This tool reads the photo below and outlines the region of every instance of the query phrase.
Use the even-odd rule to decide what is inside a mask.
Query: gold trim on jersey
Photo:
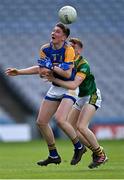
[[[85,74],[81,72],[77,72],[76,75],[79,76],[84,79],[86,78],[86,74]]]
[[[96,91],[95,93],[91,95],[89,102],[91,104],[95,104],[98,98]]]

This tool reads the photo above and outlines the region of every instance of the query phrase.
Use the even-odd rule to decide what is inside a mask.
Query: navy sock
[[[82,145],[79,140],[78,137],[75,137],[72,141],[75,148],[76,149],[81,149],[82,147]]]
[[[48,145],[49,152],[49,156],[54,158],[58,157],[58,153],[56,148],[55,145],[56,144],[52,144]]]
[[[56,149],[52,149],[54,150],[49,150],[49,156],[54,158],[58,157],[58,154]]]
[[[75,149],[81,149],[82,147],[82,145],[79,141],[74,144]]]

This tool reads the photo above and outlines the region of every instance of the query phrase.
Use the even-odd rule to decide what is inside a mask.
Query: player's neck
[[[57,44],[59,43],[53,44],[53,49],[58,49],[62,48],[62,47],[64,43],[63,42],[61,43]]]
[[[80,57],[81,55],[80,54],[76,54],[75,57],[75,61],[77,61]]]

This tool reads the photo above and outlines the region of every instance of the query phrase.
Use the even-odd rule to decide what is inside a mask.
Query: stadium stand
[[[123,36],[124,32],[124,0],[83,0],[79,1],[75,0],[51,0],[40,0],[4,0],[0,0],[0,68],[3,72],[6,68],[11,67],[24,68],[35,64],[38,57],[38,52],[41,45],[48,42],[50,33],[54,25],[58,21],[57,10],[65,5],[73,5],[77,10],[78,14],[78,18],[76,22],[70,26],[72,33],[71,35],[81,38],[84,43],[84,56],[88,58],[93,71],[96,76],[96,79],[98,86],[101,90],[103,98],[103,106],[96,115],[96,119],[101,118],[108,122],[108,118],[123,118],[124,116],[123,106],[124,102],[124,95],[123,97],[124,87],[123,79],[124,72],[123,67],[124,63],[123,59],[124,55],[123,46],[124,48],[124,40]],[[18,77],[4,77],[12,87],[16,87],[19,96],[24,98],[29,103],[33,110],[38,110],[38,108],[42,98],[51,84],[44,82],[37,76],[20,76]]]
[[[8,112],[9,112],[14,119],[18,122],[25,122],[29,116],[34,115],[32,114],[36,112],[36,110],[35,109],[31,107],[29,101],[22,96],[24,95],[20,96],[17,92],[18,92],[18,88],[14,87],[13,85],[13,88],[11,83],[5,79],[5,78],[3,74],[4,73],[0,71],[0,84],[1,82],[0,91],[0,103],[3,108]]]

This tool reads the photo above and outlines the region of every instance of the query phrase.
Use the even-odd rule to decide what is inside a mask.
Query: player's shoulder
[[[89,68],[89,64],[87,60],[87,59],[82,56],[80,56],[77,60],[77,66],[80,67],[80,68],[85,66],[85,67]]]
[[[88,62],[87,58],[83,57],[82,56],[83,64],[87,64],[85,65],[89,66],[89,62]]]
[[[72,53],[70,52],[74,52],[74,48],[68,43],[65,43],[64,47],[66,51]]]
[[[50,43],[47,43],[43,45],[40,47],[40,50],[42,50],[46,49],[50,47]]]
[[[82,63],[81,68],[83,68],[83,71],[90,72],[90,66],[87,59],[83,57],[83,59]]]

